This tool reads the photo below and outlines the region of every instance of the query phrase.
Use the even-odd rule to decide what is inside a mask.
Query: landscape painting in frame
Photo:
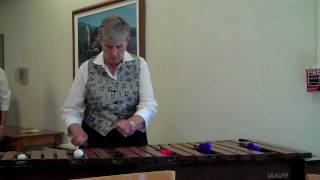
[[[95,5],[83,8],[73,11],[73,78],[81,64],[89,59],[93,58],[101,52],[101,48],[97,40],[98,29],[103,19],[108,16],[113,15],[117,15],[122,17],[129,24],[130,28],[130,40],[127,49],[128,52],[135,55],[145,57],[145,23],[145,4],[144,0],[114,0],[112,1],[108,1]]]

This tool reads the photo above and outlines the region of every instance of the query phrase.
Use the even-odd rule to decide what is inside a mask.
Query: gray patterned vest
[[[88,61],[88,77],[85,89],[85,99],[86,107],[84,115],[84,122],[103,136],[107,135],[112,129],[116,127],[115,123],[121,119],[127,119],[136,112],[139,99],[139,89],[140,67],[140,59],[134,56],[135,60],[125,62],[122,66],[118,68],[118,75],[117,80],[112,79],[105,70],[103,66],[94,64],[92,59]]]

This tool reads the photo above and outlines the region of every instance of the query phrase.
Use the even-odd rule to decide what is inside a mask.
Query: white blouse
[[[5,72],[0,68],[0,105],[1,111],[8,111],[9,109],[10,103],[11,93],[8,82]]]
[[[85,61],[80,67],[78,71],[72,87],[62,109],[63,112],[62,117],[65,123],[65,126],[68,128],[71,124],[76,123],[81,125],[83,119],[85,107],[84,98],[85,100],[85,86],[87,81],[88,73],[88,61]],[[140,57],[140,73],[139,96],[139,103],[135,115],[139,115],[144,118],[146,128],[157,113],[157,103],[154,97],[151,79],[150,74],[147,63],[144,59]],[[113,79],[117,80],[117,74],[118,70],[115,71],[114,76],[113,76],[108,68],[104,63],[103,56],[103,51],[96,56],[92,63],[103,66],[108,75]],[[117,69],[125,62],[133,60],[135,59],[127,52],[125,52],[124,57],[124,62],[119,65]]]

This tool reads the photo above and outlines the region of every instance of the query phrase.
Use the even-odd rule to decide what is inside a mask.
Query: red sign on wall
[[[306,74],[307,91],[308,92],[313,92],[320,91],[320,68],[313,68],[311,69],[307,69],[305,70]]]

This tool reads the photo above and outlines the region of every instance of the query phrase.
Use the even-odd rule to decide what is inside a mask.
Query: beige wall
[[[320,67],[320,45],[319,47],[320,41],[320,0],[316,0],[316,7],[315,5],[316,13],[316,25],[317,23],[316,30],[316,35],[317,43],[316,41],[317,57],[317,66]]]
[[[302,1],[298,0],[222,0],[176,1],[166,0],[156,1],[146,0],[146,59],[150,66],[155,92],[159,105],[159,113],[149,130],[150,143],[159,143],[248,137],[260,139],[304,149],[320,154],[320,146],[318,142],[320,122],[320,95],[306,92],[304,73],[304,68],[317,66],[316,26],[316,16],[315,0]],[[70,0],[66,1],[42,0],[1,0],[0,5],[0,33],[5,33],[5,63],[13,93],[13,100],[10,115],[10,123],[15,125],[62,130],[63,126],[61,121],[60,110],[72,83],[72,36],[71,11],[101,1]],[[29,67],[30,73],[30,84],[22,86],[15,82],[15,69],[21,66]]]
[[[13,93],[13,97],[12,106],[10,114],[10,123],[16,125],[28,127],[32,127],[52,129],[63,129],[60,112],[62,105],[72,83],[72,10],[96,3],[101,1],[77,0],[78,1],[33,0],[25,0],[23,1],[17,0],[0,1],[1,22],[1,30],[5,35],[5,54],[6,70]],[[29,68],[30,81],[28,85],[21,85],[15,81],[16,68],[25,67]]]

